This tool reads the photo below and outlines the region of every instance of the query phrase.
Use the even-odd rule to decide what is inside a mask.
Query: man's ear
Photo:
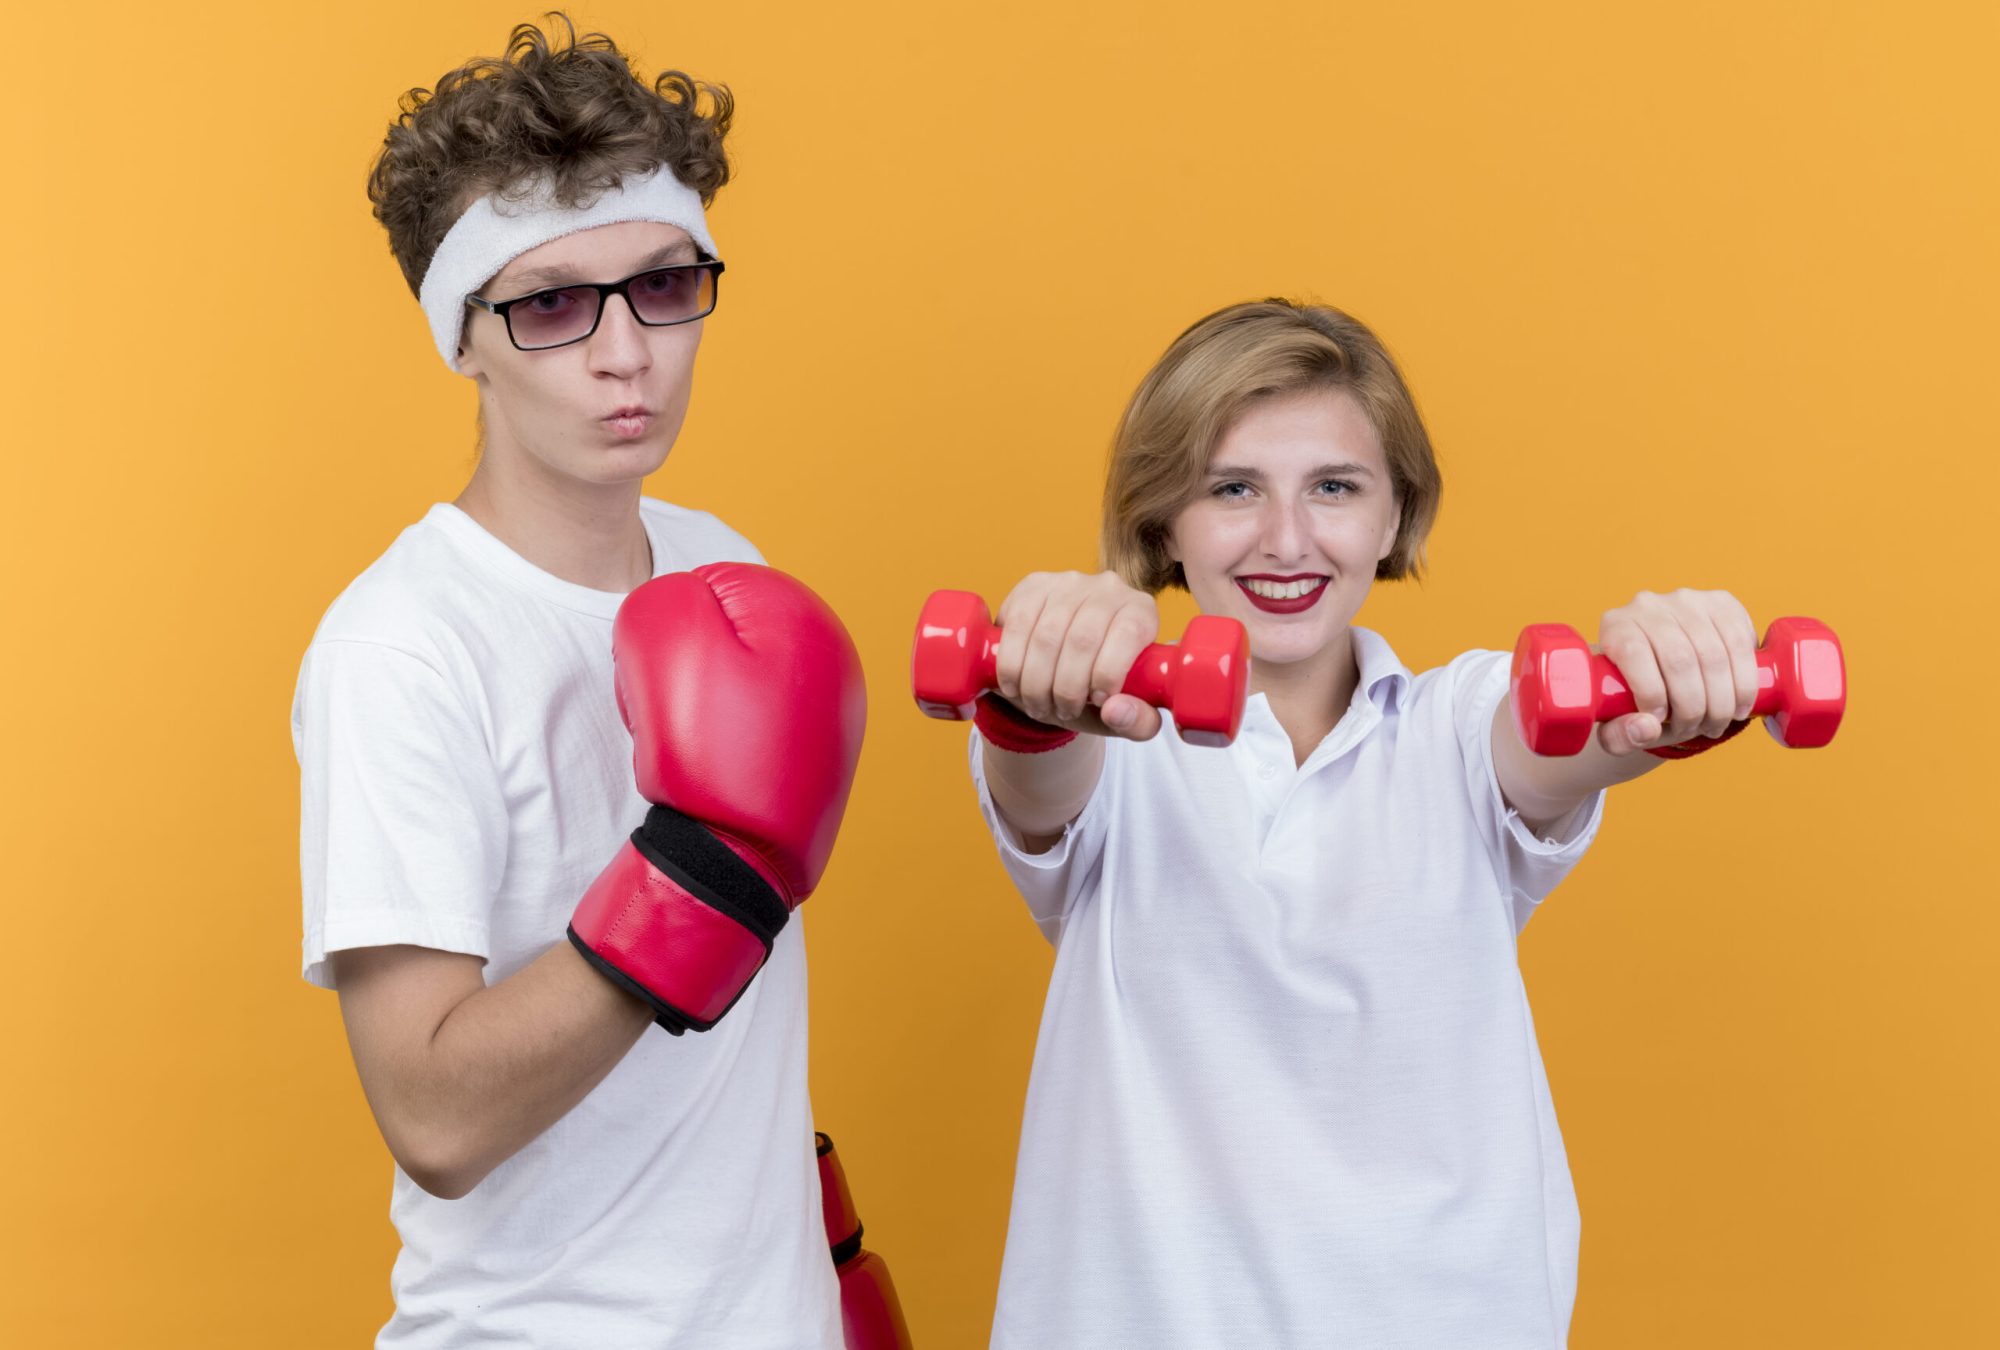
[[[493,339],[493,325],[477,325],[484,336],[483,340],[475,340],[475,319],[489,317],[467,305],[464,310],[459,331],[456,361],[458,373],[476,381],[485,374],[481,353]],[[498,324],[505,342],[505,322],[501,319]]]

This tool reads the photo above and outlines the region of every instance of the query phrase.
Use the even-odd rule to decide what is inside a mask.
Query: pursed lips
[[[631,405],[612,413],[600,420],[618,437],[628,441],[635,441],[648,432],[654,419],[652,411],[640,405]]]

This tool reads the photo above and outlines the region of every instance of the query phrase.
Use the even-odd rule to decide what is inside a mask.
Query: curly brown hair
[[[367,193],[413,295],[445,234],[468,206],[490,191],[521,191],[546,178],[563,206],[586,205],[596,194],[664,164],[708,205],[731,175],[722,143],[734,117],[734,99],[727,87],[702,83],[677,70],[662,71],[649,91],[613,40],[599,32],[579,36],[565,13],[545,15],[548,35],[531,23],[514,27],[504,57],[474,59],[439,78],[435,91],[414,87],[399,100],[400,110],[370,171]]]

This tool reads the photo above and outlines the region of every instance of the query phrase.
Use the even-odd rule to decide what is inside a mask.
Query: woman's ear
[[[1395,503],[1395,509],[1386,528],[1378,555],[1378,563],[1387,559],[1394,550],[1399,537],[1402,511],[1400,498]]]

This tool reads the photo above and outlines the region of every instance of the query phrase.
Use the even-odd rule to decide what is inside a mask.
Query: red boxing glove
[[[912,1341],[884,1258],[862,1247],[863,1229],[832,1142],[825,1133],[815,1133],[822,1194],[823,1217],[831,1255],[839,1280],[845,1350],[911,1350]]]
[[[646,1001],[668,1031],[707,1030],[732,1006],[765,960],[789,913],[814,890],[828,860],[851,787],[865,724],[865,690],[858,656],[841,622],[809,588],[773,568],[722,562],[653,579],[629,594],[614,623],[613,650],[618,707],[633,737],[637,787],[655,807],[580,901],[568,929],[571,942],[605,977]]]

